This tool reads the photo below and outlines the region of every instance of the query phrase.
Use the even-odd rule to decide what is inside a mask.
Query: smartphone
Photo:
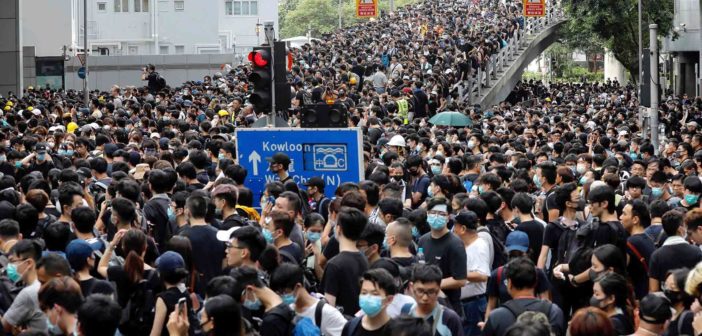
[[[178,313],[181,314],[183,313],[186,307],[186,298],[183,297],[178,300],[177,305]]]

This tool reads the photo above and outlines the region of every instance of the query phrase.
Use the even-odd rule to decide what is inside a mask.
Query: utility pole
[[[390,11],[392,14],[395,10],[395,7],[394,0],[389,0],[389,5]]]
[[[84,103],[86,108],[90,108],[89,100],[88,81],[89,73],[88,66],[89,62],[88,51],[87,15],[88,9],[87,4],[87,0],[83,0],[84,14],[83,19],[84,41],[84,60],[85,76],[83,85],[84,95]]]
[[[270,49],[271,63],[270,70],[271,68],[271,112],[267,116],[267,127],[274,127],[275,123],[276,107],[276,97],[275,60],[275,54],[274,50],[275,38],[274,23],[271,21],[265,21],[264,24],[264,31],[266,39]]]
[[[338,28],[341,29],[342,27],[342,0],[339,0],[338,9]]]
[[[642,0],[638,0],[638,44],[639,48],[638,53],[639,63],[638,70],[639,68],[638,83],[638,97],[640,101],[643,94],[642,90],[643,90],[643,56],[642,25]],[[639,120],[643,126],[643,121],[644,119],[642,111],[643,111],[641,105],[639,108]]]
[[[650,61],[651,88],[650,101],[651,105],[650,110],[651,139],[656,155],[659,151],[658,106],[659,101],[658,88],[659,77],[658,74],[658,56],[657,33],[658,25],[656,24],[649,25],[650,33],[650,52],[651,50]]]

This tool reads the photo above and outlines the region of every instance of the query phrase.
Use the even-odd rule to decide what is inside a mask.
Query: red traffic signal
[[[248,60],[253,63],[256,67],[264,67],[270,64],[270,55],[268,51],[263,49],[260,50],[257,50],[250,52],[248,56]]]

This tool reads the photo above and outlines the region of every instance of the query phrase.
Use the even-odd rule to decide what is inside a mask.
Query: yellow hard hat
[[[229,112],[225,110],[220,110],[219,109],[218,114],[221,117],[228,116],[229,114]]]
[[[74,133],[75,130],[79,128],[79,126],[74,122],[70,122],[67,126],[67,132],[70,133]]]
[[[355,77],[351,77],[349,81],[349,83],[353,85],[358,83],[357,82],[357,81]]]
[[[12,107],[14,105],[12,101],[9,101],[5,104],[8,106]]]
[[[11,110],[11,106],[5,106],[4,109],[6,111],[10,111]]]
[[[32,105],[31,107],[30,105],[27,109],[28,111],[32,111],[33,109]]]

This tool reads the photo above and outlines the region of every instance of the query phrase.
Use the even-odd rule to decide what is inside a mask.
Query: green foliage
[[[312,30],[312,36],[317,37],[322,34],[332,32],[338,27],[338,8],[340,1],[342,6],[342,27],[350,26],[368,19],[356,17],[355,6],[355,0],[283,0],[279,6],[279,21],[281,29],[280,34],[281,38],[286,38],[303,35],[307,34],[309,24]],[[394,0],[396,9],[408,5],[416,3],[420,0]],[[388,11],[390,7],[389,0],[380,0],[379,7],[379,11]]]
[[[612,51],[616,59],[620,61],[631,74],[632,79],[636,80],[638,72],[638,0],[564,0],[570,20],[562,32],[566,40],[570,41],[579,47],[583,47],[594,42],[606,47]],[[664,36],[672,30],[673,8],[673,0],[646,1],[642,0],[643,44],[646,48],[649,40],[648,27],[649,22],[658,24],[659,35]]]

